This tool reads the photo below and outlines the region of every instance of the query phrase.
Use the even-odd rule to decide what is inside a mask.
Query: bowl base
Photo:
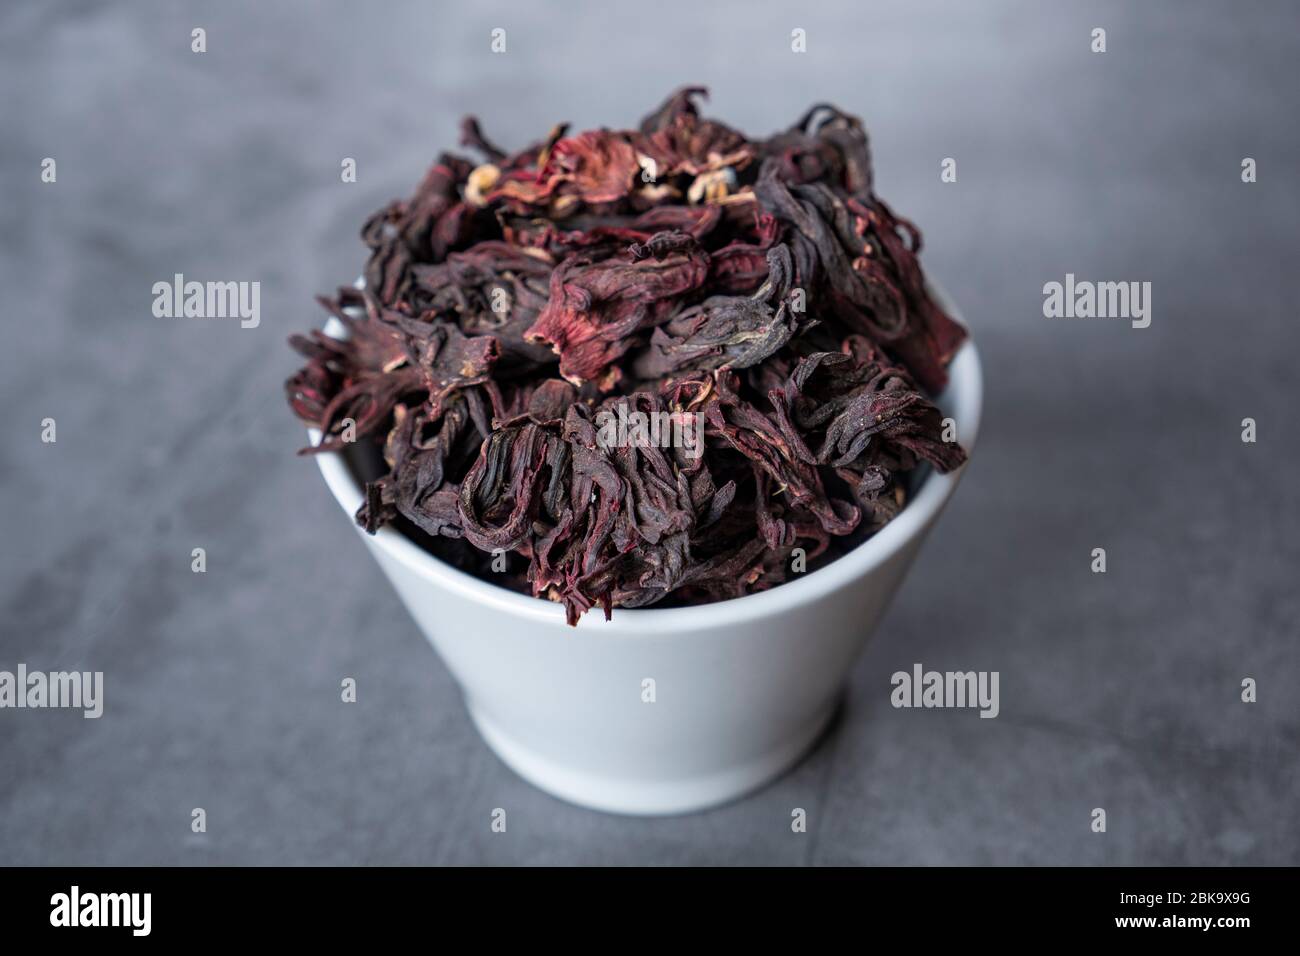
[[[519,743],[466,699],[468,713],[487,744],[506,765],[526,781],[553,796],[579,806],[609,813],[642,816],[675,815],[698,811],[734,800],[771,782],[803,757],[830,723],[839,702],[838,697],[778,747],[749,762],[699,776],[681,779],[652,781],[600,775],[566,766]]]

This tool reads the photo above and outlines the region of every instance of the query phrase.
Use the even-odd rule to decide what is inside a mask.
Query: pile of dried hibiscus
[[[917,258],[921,235],[874,195],[867,138],[859,120],[828,106],[816,106],[788,131],[757,141],[698,114],[693,99],[706,91],[689,87],[672,96],[634,130],[553,131],[544,141],[510,156],[486,140],[472,117],[463,123],[462,143],[483,155],[483,163],[443,154],[409,200],[394,202],[367,221],[361,235],[371,251],[362,289],[345,288],[322,304],[347,326],[347,338],[294,336],[290,342],[308,361],[285,385],[294,413],[324,434],[312,452],[340,450],[354,437],[382,447],[383,460],[356,518],[370,532],[392,522],[447,562],[510,587],[564,603],[570,624],[589,608],[723,600],[772,587],[845,551],[885,525],[903,507],[911,473],[925,460],[944,472],[963,464],[965,452],[945,436],[940,413],[931,401],[965,332],[930,298]],[[628,440],[611,442],[600,424],[634,412],[702,425],[699,447],[650,439],[634,428]]]

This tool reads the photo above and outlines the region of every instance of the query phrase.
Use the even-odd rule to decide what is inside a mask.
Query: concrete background
[[[106,711],[98,722],[64,711],[0,710],[0,863],[1300,864],[1300,705],[1295,304],[1300,8],[1285,3],[840,3],[809,5],[302,3],[5,3],[0,19],[3,332],[0,554],[0,668],[104,670]],[[356,277],[363,257],[356,233],[366,213],[411,188],[469,111],[505,146],[526,144],[562,117],[581,127],[630,124],[685,82],[711,85],[713,114],[755,134],[771,132],[827,98],[862,116],[872,133],[880,194],[925,231],[923,262],[962,306],[983,353],[988,378],[985,433],[964,484],[853,676],[842,721],[813,755],[775,785],[732,806],[680,819],[624,820],[563,805],[519,781],[478,741],[447,673],[406,616],[310,463],[292,456],[303,436],[281,400],[281,382],[296,364],[283,339],[321,319],[310,298]],[[891,709],[887,675],[919,661],[929,668],[1000,670],[1002,715]],[[1153,325],[1044,319],[1041,285],[1065,276],[1153,282]],[[262,324],[153,318],[151,285],[174,275],[262,282]],[[343,156],[359,160],[359,183],[339,183]],[[508,809],[508,834],[489,833],[492,808]],[[489,54],[488,34],[505,26],[509,52]],[[939,182],[941,158],[958,159],[958,183]],[[1092,548],[1107,548],[1109,573],[1089,572]],[[790,832],[791,808],[808,810],[809,833]],[[190,53],[192,27],[207,28],[208,53]],[[207,574],[190,573],[191,548],[207,548]],[[357,678],[358,703],[339,703],[344,676]],[[1108,53],[1089,52],[1094,26],[1108,29]],[[1090,833],[1090,810],[1107,809],[1108,833]],[[792,28],[808,30],[808,53],[790,53]],[[1258,680],[1258,703],[1240,702],[1241,679]],[[42,158],[57,159],[57,184],[40,183]],[[1259,182],[1240,182],[1244,156],[1258,160]],[[57,444],[39,441],[42,418],[57,419]],[[1240,442],[1245,416],[1258,420],[1259,443]],[[208,833],[190,833],[193,807],[207,810]]]

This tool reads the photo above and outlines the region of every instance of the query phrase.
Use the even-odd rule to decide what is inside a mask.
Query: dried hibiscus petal
[[[339,338],[317,333],[290,339],[307,363],[285,383],[293,413],[323,433],[313,451],[368,447],[375,453],[357,521],[370,532],[393,523],[447,561],[498,582],[563,604],[571,624],[588,610],[722,600],[773,587],[865,540],[905,507],[912,475],[923,465],[947,472],[966,460],[932,399],[966,333],[932,298],[919,264],[920,233],[875,196],[867,136],[859,120],[830,106],[816,105],[786,132],[758,141],[698,114],[703,89],[687,87],[674,94],[635,129],[569,133],[564,124],[513,154],[489,141],[473,117],[463,122],[460,140],[483,160],[442,154],[409,200],[393,202],[368,220],[361,234],[370,251],[363,290],[345,289],[321,303],[345,328]]]

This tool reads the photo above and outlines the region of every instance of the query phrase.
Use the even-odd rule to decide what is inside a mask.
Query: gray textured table
[[[1295,304],[1300,17],[1290,4],[817,4],[815,10],[718,4],[563,4],[568,14],[474,4],[253,3],[6,4],[0,16],[5,130],[0,156],[4,307],[0,666],[105,671],[105,716],[91,721],[69,711],[0,710],[0,863],[1300,863],[1298,806],[1300,571]],[[988,380],[985,433],[967,478],[853,677],[842,719],[816,752],[772,787],[723,809],[679,819],[632,820],[594,814],[554,801],[515,778],[477,739],[446,671],[407,618],[309,463],[291,455],[302,436],[279,396],[294,361],[283,339],[319,319],[310,297],[354,277],[362,259],[355,231],[369,210],[409,190],[469,111],[502,143],[521,146],[562,116],[581,126],[628,123],[684,82],[711,84],[715,114],[757,134],[788,124],[814,101],[831,99],[864,117],[873,135],[880,193],[926,232],[924,263],[963,307],[983,352]],[[913,664],[1001,672],[1001,715],[892,709],[887,675]],[[150,286],[175,274],[262,282],[261,326],[153,318]],[[1152,282],[1153,324],[1043,318],[1041,286],[1066,275]],[[359,182],[340,183],[340,159],[357,158]],[[791,833],[790,808],[807,808],[809,832]],[[509,809],[508,833],[490,833],[493,807]],[[507,53],[489,53],[489,30],[507,29]],[[340,703],[339,681],[356,677],[358,702]],[[958,159],[958,182],[939,182],[942,158]],[[1090,53],[1089,32],[1106,27],[1108,52]],[[1090,832],[1092,807],[1108,810],[1107,833]],[[207,53],[190,52],[191,28],[207,29]],[[1258,420],[1258,443],[1239,440],[1244,416]],[[207,574],[190,573],[192,548],[206,548]],[[1090,573],[1094,547],[1107,549],[1108,573]],[[1258,702],[1240,701],[1242,678],[1258,680]],[[42,158],[57,159],[57,183],[41,183]],[[1245,156],[1258,160],[1258,183],[1240,181]],[[808,53],[790,52],[794,27],[807,30]],[[207,810],[207,833],[191,833],[192,808]],[[57,420],[57,442],[39,440],[45,417]]]

